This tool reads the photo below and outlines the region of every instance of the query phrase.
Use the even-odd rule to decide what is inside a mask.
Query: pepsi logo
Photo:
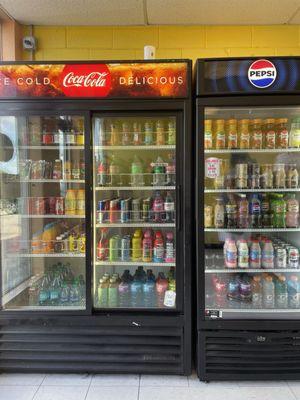
[[[248,70],[248,79],[252,85],[256,87],[261,89],[266,88],[272,85],[276,79],[277,75],[277,70],[273,63],[265,59],[261,59],[256,61],[251,64]]]

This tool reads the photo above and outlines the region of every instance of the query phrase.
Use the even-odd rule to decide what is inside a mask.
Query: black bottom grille
[[[178,374],[183,373],[183,331],[181,327],[137,326],[100,326],[95,322],[76,322],[76,316],[73,322],[66,322],[62,319],[48,320],[50,319],[0,321],[0,370],[4,371],[85,372],[156,373],[171,373]]]
[[[201,380],[241,379],[300,379],[300,331],[241,331],[219,330],[208,330],[206,331],[200,331],[198,337],[198,374]]]

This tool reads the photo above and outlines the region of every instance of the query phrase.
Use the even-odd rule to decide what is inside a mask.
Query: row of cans
[[[118,198],[109,200],[110,199],[99,200],[97,208],[97,219],[98,223],[104,223],[106,222],[115,223],[120,221],[121,223],[132,222],[137,222],[142,221],[146,222],[150,221],[151,217],[151,198],[141,199],[140,198],[134,199],[131,198],[123,199]]]
[[[53,197],[36,197],[22,198],[18,198],[18,207],[20,214],[39,215],[44,215],[48,214],[55,215],[65,215],[65,201],[64,197],[57,197],[51,196]]]
[[[299,250],[298,248],[278,239],[273,240],[273,244],[275,256],[276,263],[276,267],[279,268],[285,268],[298,269],[299,267]]]

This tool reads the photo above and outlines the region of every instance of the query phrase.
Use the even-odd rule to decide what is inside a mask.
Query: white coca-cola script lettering
[[[64,77],[63,81],[63,85],[66,87],[105,87],[106,85],[106,76],[109,74],[106,72],[101,73],[99,72],[92,72],[87,75],[76,75],[72,72],[70,72]]]

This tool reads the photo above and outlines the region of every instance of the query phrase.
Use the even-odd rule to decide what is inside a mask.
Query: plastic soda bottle
[[[143,166],[141,160],[137,157],[139,156],[135,155],[133,161],[131,165],[131,185],[134,186],[142,186],[145,184],[144,179],[143,170]]]
[[[286,202],[287,207],[286,220],[286,227],[289,228],[295,228],[299,227],[299,203],[294,193],[291,193],[288,197],[287,204]]]
[[[100,238],[97,247],[97,256],[98,260],[103,261],[107,260],[109,252],[109,249],[107,235],[107,229],[103,228],[105,229],[101,229]]]
[[[109,180],[108,184],[109,184],[112,186],[118,186],[120,183],[120,169],[119,165],[116,160],[114,153],[111,158],[111,161],[109,167]]]
[[[142,231],[139,229],[136,229],[132,238],[132,261],[140,261],[142,258]]]
[[[251,198],[249,203],[250,219],[250,224],[252,228],[257,228],[261,226],[261,203],[258,197],[258,193],[254,193]]]
[[[241,194],[239,195],[238,208],[238,227],[241,228],[248,228],[249,226],[249,204],[245,194]]]
[[[175,156],[173,153],[169,153],[168,156],[168,160],[167,164],[165,168],[166,176],[166,184],[169,186],[171,186],[175,185],[176,181],[176,169]]]
[[[156,191],[155,194],[154,200],[152,205],[152,209],[153,221],[157,223],[161,223],[163,221],[165,204],[164,203],[163,199],[159,191]]]
[[[146,230],[144,234],[144,237],[142,243],[142,261],[145,262],[151,262],[153,257],[153,249],[152,234],[150,230]]]
[[[170,223],[174,222],[175,218],[175,205],[174,200],[171,194],[171,192],[167,192],[164,203],[164,218],[165,222]]]
[[[286,279],[286,277],[282,275],[281,274],[278,278],[275,283],[275,297],[276,307],[280,309],[284,309],[288,307],[288,289]]]
[[[244,274],[242,274],[239,279],[239,292],[240,298],[243,302],[250,303],[252,299],[252,289],[250,280],[248,276]]]
[[[175,261],[175,253],[174,240],[174,236],[173,232],[167,232],[166,235],[166,247],[165,262],[170,263],[176,262]]]
[[[127,122],[123,122],[122,125],[122,145],[125,146],[129,145],[131,142],[131,138],[130,127],[128,123]]]
[[[105,157],[103,157],[99,160],[97,170],[97,177],[98,185],[100,186],[104,186],[108,184],[108,165]]]
[[[110,134],[110,145],[113,146],[118,145],[119,143],[119,130],[117,124],[113,123],[110,126],[111,131]]]
[[[287,283],[288,289],[288,302],[289,308],[299,308],[300,306],[300,301],[299,286],[298,277],[295,275],[291,275]]]
[[[155,277],[151,270],[147,270],[147,276],[146,280],[143,285],[143,291],[144,297],[143,302],[144,300],[144,306],[148,308],[151,308],[155,307],[156,298],[155,293]]]
[[[252,307],[253,309],[257,309],[262,308],[263,302],[263,294],[262,287],[261,278],[259,275],[255,275],[252,280],[252,285],[251,283],[252,289]]]
[[[275,289],[273,280],[272,276],[268,275],[264,278],[263,283],[263,304],[264,308],[268,308],[270,309],[275,307]]]
[[[163,236],[162,235],[161,231],[157,231],[155,232],[154,247],[154,253],[153,260],[154,262],[163,263],[164,261],[164,257],[165,253]]]
[[[166,168],[165,164],[163,160],[160,156],[158,156],[155,162],[151,163],[151,165],[153,169],[153,183],[152,181],[153,186],[165,186],[166,184]]]
[[[142,128],[140,123],[136,122],[133,125],[133,145],[142,145],[143,141],[142,132]]]

